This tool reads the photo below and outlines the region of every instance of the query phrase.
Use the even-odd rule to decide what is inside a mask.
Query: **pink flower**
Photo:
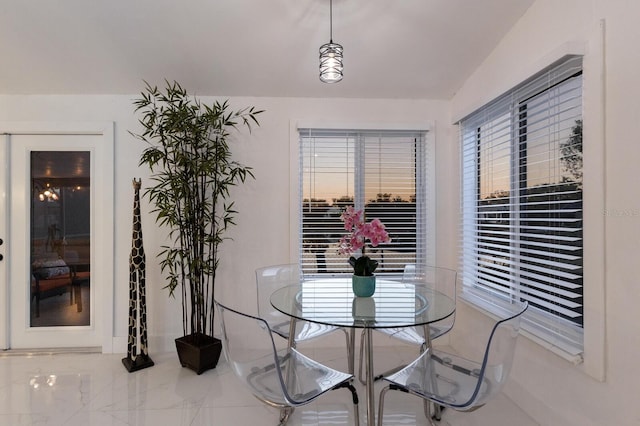
[[[382,243],[387,243],[391,241],[383,223],[378,219],[374,219],[367,224],[362,218],[363,210],[355,210],[352,205],[345,209],[341,216],[341,220],[343,220],[345,230],[351,231],[340,239],[338,252],[343,255],[352,253],[362,249],[363,256],[366,245],[366,240],[369,240],[372,247],[376,247]]]

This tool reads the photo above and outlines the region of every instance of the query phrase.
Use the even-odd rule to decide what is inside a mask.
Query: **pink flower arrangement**
[[[376,247],[382,243],[387,243],[391,241],[383,223],[378,219],[374,219],[367,223],[363,218],[363,210],[355,210],[353,206],[349,206],[341,215],[341,219],[344,223],[344,229],[350,232],[342,237],[339,242],[338,252],[343,255],[352,253],[362,250],[360,258],[350,257],[349,262],[354,268],[354,274],[363,276],[372,275],[378,264],[378,262],[365,256],[366,241],[369,240],[371,246]]]

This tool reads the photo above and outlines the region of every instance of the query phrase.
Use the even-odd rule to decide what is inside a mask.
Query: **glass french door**
[[[5,226],[4,262],[7,291],[5,295],[8,314],[4,319],[8,324],[5,345],[10,349],[81,347],[103,347],[104,304],[97,302],[106,298],[112,284],[99,273],[107,266],[97,261],[105,250],[101,245],[108,234],[97,232],[104,218],[101,191],[112,192],[112,188],[101,187],[104,165],[97,159],[103,139],[102,135],[80,134],[20,134],[6,136],[5,154],[11,173],[5,176],[5,206],[8,216]]]

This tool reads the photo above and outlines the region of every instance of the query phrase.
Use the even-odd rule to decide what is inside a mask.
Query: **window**
[[[339,216],[347,206],[353,205],[358,209],[364,209],[366,219],[379,218],[385,225],[393,241],[371,249],[367,248],[367,254],[380,262],[376,274],[400,274],[407,263],[426,262],[426,180],[427,174],[425,132],[407,131],[374,131],[307,129],[299,129],[300,143],[300,257],[303,274],[336,274],[352,272],[346,256],[338,254],[337,243],[345,231]]]
[[[460,121],[462,160],[462,244],[463,298],[491,312],[511,300],[528,300],[530,307],[524,319],[524,329],[573,355],[579,355],[583,349],[583,235],[582,208],[582,57],[570,56]]]

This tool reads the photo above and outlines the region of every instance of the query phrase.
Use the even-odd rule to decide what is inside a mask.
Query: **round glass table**
[[[429,287],[404,283],[398,280],[377,277],[375,294],[370,297],[355,297],[351,287],[351,278],[347,276],[304,280],[297,284],[285,286],[275,291],[271,296],[270,300],[273,307],[282,313],[292,318],[292,327],[295,327],[295,319],[341,327],[364,328],[364,345],[366,376],[367,425],[375,425],[375,406],[373,366],[372,330],[378,328],[392,328],[418,326],[427,326],[431,323],[443,320],[455,312],[455,300]],[[354,336],[352,332],[352,349],[354,344]]]

